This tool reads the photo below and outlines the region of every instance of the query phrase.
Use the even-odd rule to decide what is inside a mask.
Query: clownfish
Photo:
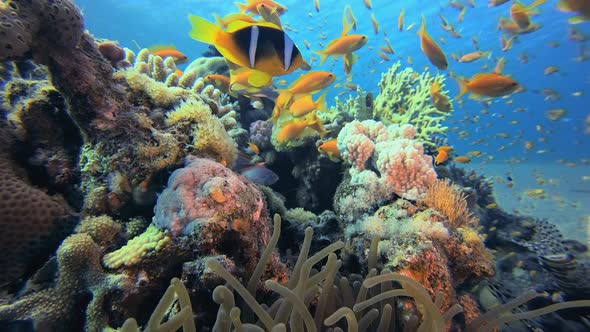
[[[310,66],[303,59],[300,51],[288,35],[275,24],[268,22],[262,22],[254,23],[242,21],[237,21],[230,23],[225,31],[214,24],[200,17],[193,15],[189,15],[189,20],[192,25],[192,29],[188,35],[195,40],[213,45],[226,60],[239,67],[244,67],[264,72],[272,76],[279,76],[288,74],[299,68],[309,70]]]

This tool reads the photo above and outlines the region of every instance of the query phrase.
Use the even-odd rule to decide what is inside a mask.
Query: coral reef
[[[70,0],[0,0],[0,61],[0,78],[3,82],[0,109],[7,118],[0,123],[0,204],[2,235],[0,322],[30,322],[35,330],[112,331],[115,325],[122,331],[156,330],[277,331],[329,330],[488,331],[511,321],[526,319],[527,326],[535,326],[534,317],[548,312],[590,305],[586,299],[589,293],[587,247],[564,240],[551,223],[509,215],[496,206],[489,179],[442,164],[435,169],[427,150],[443,143],[447,129],[442,123],[452,111],[441,76],[401,69],[398,61],[382,78],[378,97],[363,91],[327,111],[322,98],[306,100],[288,89],[280,90],[271,121],[265,121],[274,103],[240,96],[236,104],[202,77],[228,71],[223,57],[198,58],[182,73],[171,57],[163,58],[143,49],[136,53],[112,42],[97,40],[84,30],[80,12]],[[311,101],[322,113],[310,112],[298,118],[288,110],[297,101]],[[269,187],[259,186],[245,168],[268,171],[276,178]],[[558,315],[545,319],[566,324],[583,324],[578,317]],[[509,297],[510,290],[532,287],[547,294],[531,292]],[[337,147],[329,159],[324,156],[325,146]],[[498,256],[496,267],[484,241]],[[32,274],[58,247],[54,256]],[[269,212],[277,212],[271,225]]]
[[[199,124],[199,138],[208,137],[207,130],[213,129],[209,142],[216,142],[216,146],[199,142],[196,147],[181,144],[189,142],[191,133],[181,132],[173,125],[166,125],[162,115],[189,100],[200,100],[204,106],[199,114],[205,114],[207,109],[213,115],[227,115],[224,119],[218,120],[226,130],[236,125],[235,113],[231,112],[233,105],[225,103],[220,92],[204,84],[202,80],[196,78],[196,69],[186,73],[177,80],[173,78],[175,66],[173,62],[150,55],[145,49],[136,56],[128,50],[124,61],[129,65],[114,73],[111,63],[102,56],[91,35],[83,33],[81,17],[77,9],[70,1],[49,2],[35,1],[31,3],[11,1],[2,5],[3,18],[10,21],[2,26],[8,36],[22,36],[26,48],[14,47],[20,51],[7,54],[0,54],[0,58],[19,57],[31,50],[36,63],[47,65],[53,86],[64,98],[68,113],[78,127],[84,140],[83,152],[80,158],[80,166],[82,181],[81,191],[85,199],[83,213],[96,214],[118,211],[128,205],[136,204],[134,190],[139,187],[149,191],[149,187],[161,185],[153,182],[159,173],[167,169],[177,167],[188,153],[198,154],[203,146],[198,144],[206,144],[204,154],[211,156],[220,147],[223,151],[213,157],[226,160],[229,165],[233,162],[231,138],[224,133],[223,140],[218,141],[221,126],[213,124],[215,120],[208,116],[208,124]],[[58,20],[51,28],[55,33],[46,36],[37,25]],[[57,16],[44,17],[48,11],[57,12]],[[113,187],[112,178],[122,179]],[[29,28],[26,35],[20,30],[23,26]],[[127,180],[115,174],[124,174]],[[53,47],[56,43],[63,47]],[[123,142],[119,137],[127,137]],[[151,202],[141,201],[143,205]]]
[[[394,203],[380,207],[374,214],[357,223],[348,226],[346,232],[347,236],[354,238],[360,233],[370,237],[380,236],[379,253],[385,257],[385,265],[394,270],[413,278],[422,284],[429,292],[433,296],[440,292],[444,292],[444,301],[441,308],[448,308],[455,295],[455,289],[460,289],[463,283],[472,284],[482,279],[493,275],[494,269],[492,258],[483,245],[483,238],[478,235],[476,230],[465,225],[458,227],[436,211],[430,210],[421,210],[406,200],[398,200]]]
[[[265,150],[272,149],[271,137],[273,124],[270,122],[259,120],[253,121],[250,125],[249,131],[250,135],[250,141],[258,146],[260,149]]]
[[[216,74],[227,75],[229,72],[229,68],[228,68],[224,58],[219,56],[214,56],[212,57],[204,57],[198,58],[193,61],[187,66],[186,71],[189,72],[195,70],[195,74],[199,77],[204,77],[211,74]]]
[[[302,247],[288,283],[282,284],[274,280],[260,281],[261,273],[253,273],[245,286],[228,269],[214,259],[210,259],[206,263],[211,272],[219,276],[226,285],[218,285],[211,295],[218,306],[217,313],[210,325],[214,331],[230,331],[232,327],[261,331],[285,331],[287,324],[294,331],[324,331],[330,327],[341,331],[347,325],[349,331],[378,331],[403,329],[409,331],[442,331],[446,330],[489,331],[505,323],[531,318],[564,309],[590,306],[590,301],[574,301],[555,304],[534,310],[511,313],[512,309],[524,304],[538,295],[533,289],[506,304],[497,306],[482,315],[469,295],[462,295],[457,302],[445,309],[445,294],[438,292],[433,296],[419,283],[405,275],[384,270],[378,265],[377,238],[372,239],[368,256],[369,272],[363,275],[351,274],[345,276],[339,273],[343,262],[337,259],[336,251],[341,250],[345,244],[340,241],[331,244],[310,256],[310,247],[314,231],[307,227]],[[173,279],[170,286],[151,316],[148,326],[156,326],[166,315],[165,310],[174,303],[173,293],[178,294],[178,308],[168,315],[167,325],[177,328],[184,324],[184,329],[191,332],[194,328],[186,318],[186,308],[191,308],[186,290],[177,279]],[[259,301],[255,290],[264,286],[280,296],[269,303]],[[281,219],[275,216],[275,231],[265,253],[269,253],[274,250],[281,227]],[[137,321],[131,317],[123,325],[122,331],[137,331]],[[261,271],[268,262],[268,255],[263,255],[255,270]],[[465,319],[452,319],[458,315]]]
[[[356,219],[363,213],[391,198],[396,194],[404,198],[415,200],[423,196],[428,188],[436,179],[436,174],[432,166],[432,158],[424,154],[423,147],[419,141],[414,140],[415,130],[411,125],[391,125],[387,128],[383,123],[372,120],[366,120],[362,122],[356,121],[348,123],[340,132],[337,140],[338,148],[344,160],[354,166],[349,169],[349,180],[342,182],[334,199],[335,211],[342,217],[351,221]]]
[[[254,186],[222,165],[208,159],[196,158],[189,158],[185,167],[177,170],[170,176],[168,187],[159,195],[153,222],[159,229],[169,230],[175,238],[181,235],[204,234],[203,228],[212,227],[221,227],[225,223],[233,230],[245,233],[256,232],[260,238],[265,239],[264,231],[261,225],[253,224],[263,222],[266,217],[265,205],[261,194]]]
[[[434,138],[438,136],[446,136],[448,128],[441,124],[451,113],[439,110],[431,102],[431,91],[433,83],[438,82],[444,90],[444,78],[441,74],[434,77],[427,72],[420,73],[407,68],[400,72],[401,63],[399,61],[390,67],[388,71],[383,74],[379,84],[380,92],[374,100],[373,111],[373,118],[381,121],[387,125],[392,124],[410,124],[416,128],[416,139],[427,146],[434,146]]]

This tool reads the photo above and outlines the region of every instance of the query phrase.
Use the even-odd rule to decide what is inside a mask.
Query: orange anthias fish
[[[250,23],[243,21],[232,22],[225,31],[214,24],[198,16],[189,15],[189,20],[193,26],[189,35],[195,40],[213,45],[227,61],[239,67],[244,67],[264,72],[272,76],[279,76],[288,74],[299,68],[309,69],[309,65],[303,60],[301,53],[292,40],[277,25],[267,22]]]
[[[458,62],[468,63],[479,60],[480,59],[484,57],[489,56],[490,52],[488,51],[476,51],[466,54],[465,54],[458,59]]]
[[[290,114],[294,117],[300,117],[304,116],[317,109],[318,110],[324,112],[328,112],[328,109],[325,100],[327,94],[327,90],[314,102],[310,94],[303,95],[295,98],[288,108]]]
[[[204,79],[205,83],[213,85],[215,87],[225,93],[229,93],[230,91],[230,78],[224,75],[215,74],[211,74],[204,77]]]
[[[480,73],[475,75],[470,79],[468,79],[455,77],[459,85],[460,92],[457,98],[459,98],[468,92],[479,96],[498,97],[510,94],[516,91],[520,88],[519,84],[508,76],[492,73]]]
[[[437,154],[434,160],[434,163],[437,165],[443,163],[448,159],[449,155],[449,152],[453,149],[449,146],[442,146],[438,148],[437,149]]]
[[[308,127],[316,131],[323,137],[327,132],[323,127],[321,121],[317,115],[313,112],[304,117],[292,120],[284,124],[281,128],[276,137],[276,141],[281,144],[284,144],[299,137],[303,132]]]
[[[273,1],[267,0],[247,0],[247,4],[236,3],[241,13],[250,12],[260,15],[257,7],[262,4],[276,12],[280,15],[284,14],[287,10],[287,8]]]
[[[445,95],[441,93],[441,87],[438,81],[435,80],[431,87],[430,95],[433,106],[438,110],[446,113],[450,112],[451,108],[451,103],[449,99]]]
[[[422,22],[418,34],[420,37],[420,44],[422,52],[424,53],[431,63],[439,69],[444,70],[448,69],[448,62],[446,56],[442,50],[434,40],[430,37],[426,31],[426,25],[424,16],[422,16]]]
[[[260,15],[263,19],[264,21],[268,22],[273,23],[279,27],[282,27],[282,23],[279,16],[279,12],[275,9],[277,8],[270,7],[263,3],[262,3],[257,6],[257,10]]]
[[[575,12],[579,14],[568,19],[569,24],[578,24],[590,20],[590,1],[586,0],[560,0],[557,4],[558,10],[565,12]]]
[[[240,67],[236,69],[230,69],[230,78],[229,91],[243,95],[253,95],[259,92],[272,83],[272,76],[263,71],[255,70],[245,67]]]
[[[376,19],[374,15],[374,13],[371,13],[370,17],[373,29],[375,34],[378,34],[379,30],[379,24]]]
[[[175,64],[182,64],[188,62],[188,57],[181,52],[176,49],[174,45],[155,45],[148,48],[149,52],[153,55],[159,56],[163,59],[167,57],[173,57]]]
[[[326,155],[331,161],[337,162],[341,160],[341,154],[337,147],[337,139],[332,139],[325,142],[319,146],[317,150],[322,154]]]
[[[298,78],[291,84],[287,90],[293,95],[309,93],[314,94],[322,90],[330,85],[335,81],[336,77],[333,73],[324,71],[311,71],[307,73],[302,75]]]
[[[537,13],[532,9],[546,2],[548,0],[535,0],[531,5],[525,6],[516,0],[510,9],[510,15],[513,21],[518,24],[521,29],[527,29],[531,23],[530,19],[530,15]]]
[[[406,10],[402,9],[398,17],[398,31],[403,31],[404,25],[404,15],[405,11]]]
[[[343,29],[341,36],[331,41],[324,50],[314,51],[321,56],[320,65],[321,65],[326,61],[329,56],[338,55],[345,56],[345,62],[346,60],[346,55],[350,54],[364,46],[368,42],[368,37],[364,35],[356,34],[349,35],[348,33],[352,27],[346,20],[346,15],[349,7],[345,7],[342,19],[343,21]]]
[[[454,160],[455,162],[460,163],[468,163],[472,160],[469,157],[465,156],[457,156]]]

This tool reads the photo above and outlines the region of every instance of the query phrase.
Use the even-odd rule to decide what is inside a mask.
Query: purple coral
[[[188,162],[186,167],[174,171],[169,179],[168,186],[158,197],[153,223],[160,229],[170,230],[173,236],[198,234],[204,236],[204,227],[213,224],[231,228],[242,233],[252,232],[252,234],[268,232],[268,228],[264,227],[266,216],[265,204],[262,195],[257,188],[243,177],[234,173],[223,165],[208,159],[194,158]]]
[[[250,141],[255,144],[260,148],[264,150],[272,149],[271,139],[273,123],[261,120],[257,120],[250,124]]]

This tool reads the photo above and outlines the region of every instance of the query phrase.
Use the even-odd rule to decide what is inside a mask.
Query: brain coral
[[[13,0],[0,2],[0,36],[2,36],[2,44],[0,48],[0,58],[15,57],[21,56],[30,50],[35,38],[44,38],[57,45],[69,48],[76,46],[83,32],[83,22],[81,14],[74,4],[67,0],[44,0],[22,1]]]
[[[23,275],[35,263],[41,263],[54,249],[63,238],[71,231],[77,219],[63,198],[56,195],[52,196],[28,183],[22,176],[24,171],[16,167],[10,158],[9,151],[11,139],[4,126],[0,123],[0,217],[0,249],[2,253],[0,257],[0,284],[11,281]]]

